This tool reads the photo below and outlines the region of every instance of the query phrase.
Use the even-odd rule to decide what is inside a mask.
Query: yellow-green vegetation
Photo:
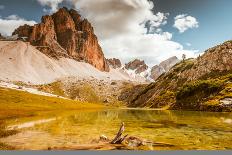
[[[176,64],[173,68],[174,68],[174,72],[182,72],[192,68],[194,64],[194,59],[186,59],[188,60],[181,61],[181,62]]]
[[[10,122],[10,120],[20,119],[21,121],[25,120],[25,121],[44,118],[53,116],[51,117],[59,116],[63,113],[72,111],[76,110],[87,109],[91,110],[92,109],[97,109],[104,108],[104,106],[99,104],[95,104],[83,102],[76,101],[67,99],[51,97],[43,96],[32,94],[22,91],[14,90],[12,89],[0,88],[0,138],[6,137],[17,133],[19,131],[13,130],[6,130],[5,127],[7,124],[4,122]],[[7,150],[14,149],[13,147],[0,142],[0,150]]]
[[[0,120],[15,118],[22,117],[29,117],[41,114],[42,113],[54,111],[59,111],[76,110],[85,108],[88,109],[102,108],[104,106],[103,105],[87,103],[65,99],[59,98],[51,97],[36,95],[21,91],[14,90],[10,89],[0,88],[0,110],[1,108],[0,115]]]
[[[45,85],[39,85],[38,88],[39,90],[54,94],[60,96],[67,97],[67,95],[65,94],[62,82],[58,81]]]
[[[232,74],[227,75],[216,78],[212,78],[207,80],[200,80],[193,82],[187,84],[180,88],[176,95],[176,100],[177,106],[184,108],[190,109],[194,109],[201,108],[204,106],[209,107],[213,107],[218,108],[221,99],[228,98],[232,97]],[[217,109],[220,110],[222,109]]]
[[[0,138],[2,138],[13,135],[17,133],[19,133],[15,130],[5,130],[5,126],[3,122],[4,121],[0,121]],[[13,147],[8,145],[1,142],[0,143],[0,150],[13,150],[14,148]]]
[[[218,102],[222,99],[227,98],[232,98],[232,74],[228,74],[230,75],[224,76],[220,78],[222,83],[224,84],[223,87],[223,88],[219,93],[214,96],[213,96],[204,104],[211,105],[216,105],[220,103]]]
[[[26,86],[29,85],[25,83],[20,81],[15,81],[12,83],[18,86]]]
[[[96,94],[93,87],[87,84],[84,84],[80,86],[74,85],[76,86],[73,86],[66,91],[69,92],[68,95],[70,98],[75,99],[82,98],[82,100],[93,103],[101,103],[103,102],[101,98]]]
[[[156,81],[158,82],[153,84],[155,88],[156,87],[158,87],[155,89],[163,89],[163,90],[167,88],[168,86],[168,89],[173,91],[173,89],[175,89],[177,87],[184,86],[182,85],[186,82],[186,78],[180,78],[179,75],[181,73],[192,68],[194,65],[194,59],[188,59],[183,61],[182,61],[176,64],[176,65],[172,67],[171,71],[167,72],[168,73],[162,74]],[[155,86],[156,84],[157,86]]]
[[[156,102],[159,104],[155,106],[157,107],[153,107],[155,108],[158,107],[162,107],[162,109],[168,109],[175,101],[175,93],[171,91],[165,91],[161,92],[159,96],[156,98]],[[153,108],[152,105],[151,104],[151,108]]]
[[[83,84],[79,85],[74,83],[72,85],[70,82],[70,86],[66,86],[65,88],[64,84],[61,81],[57,81],[46,85],[42,85],[38,86],[38,88],[39,90],[54,94],[60,96],[66,97],[71,99],[73,100],[77,100],[84,101],[92,103],[102,103],[103,101],[99,95],[97,95],[92,86],[86,83],[87,84]]]

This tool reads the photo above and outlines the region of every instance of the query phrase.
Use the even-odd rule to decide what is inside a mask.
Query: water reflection
[[[100,135],[104,134],[108,137],[113,138],[118,129],[121,122],[125,122],[126,129],[125,133],[134,136],[140,137],[148,140],[152,142],[152,145],[145,149],[165,150],[169,149],[173,150],[178,149],[188,150],[193,149],[209,150],[226,149],[232,149],[232,125],[230,121],[232,118],[232,113],[218,113],[175,111],[136,110],[130,110],[123,109],[119,110],[89,111],[75,111],[52,121],[41,124],[35,124],[35,126],[22,129],[20,134],[4,139],[4,141],[19,148],[40,149],[45,149],[52,146],[69,146],[87,144],[92,143],[94,139],[98,139]]]

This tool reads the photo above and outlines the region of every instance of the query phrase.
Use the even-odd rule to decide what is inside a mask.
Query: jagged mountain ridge
[[[107,59],[107,62],[109,66],[115,69],[117,68],[121,68],[122,66],[122,64],[120,60],[115,58],[109,58],[111,59]]]
[[[147,81],[155,81],[158,77],[164,73],[169,71],[172,66],[173,66],[180,61],[176,56],[173,56],[163,61],[158,65],[156,65],[151,68],[149,68],[145,61],[137,59],[134,60],[129,62],[123,67],[124,71],[128,72],[130,74],[138,75],[143,77],[147,79]]]
[[[13,33],[13,35],[17,35],[24,38],[28,41],[34,46],[37,46],[38,49],[45,54],[52,57],[58,58],[62,57],[66,57],[74,59],[78,61],[83,61],[88,63],[92,65],[98,69],[102,71],[109,71],[109,67],[107,63],[102,50],[98,42],[97,36],[94,34],[94,30],[93,28],[87,19],[82,19],[80,15],[77,11],[72,9],[70,11],[66,7],[59,9],[55,14],[43,16],[40,23],[33,26],[26,25],[18,27]]]
[[[232,41],[227,41],[227,42],[209,49],[201,56],[195,59],[190,59],[180,62],[170,69],[170,71],[160,76],[155,82],[148,85],[138,86],[135,92],[135,88],[126,91],[127,95],[122,97],[122,99],[127,99],[127,102],[130,107],[143,107],[160,108],[177,109],[196,110],[219,111],[232,111],[232,102],[228,102],[232,100],[232,73],[232,59],[231,55],[232,51]]]

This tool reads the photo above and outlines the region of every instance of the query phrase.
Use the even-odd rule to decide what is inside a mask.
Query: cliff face
[[[143,87],[134,93],[134,88],[131,89],[131,95],[127,89],[127,94],[126,98],[129,106],[134,107],[146,107],[159,108],[180,109],[191,110],[214,111],[232,111],[232,102],[226,102],[232,100],[232,59],[231,55],[232,51],[232,41],[227,41],[227,42],[209,49],[201,56],[195,59],[190,59],[182,61],[171,68],[170,71],[160,76],[155,82]]]
[[[50,16],[48,15],[42,17],[41,23],[31,26],[26,25],[18,27],[13,33],[13,35],[18,34],[19,37],[26,37],[27,39],[32,45],[37,46],[38,49],[44,53],[50,56],[58,58],[61,57],[69,57],[79,61],[83,61],[88,63],[92,65],[98,69],[102,71],[109,71],[109,67],[107,63],[101,48],[98,42],[98,40],[94,32],[93,28],[87,19],[82,19],[78,12],[74,10],[69,10],[66,8],[61,8],[57,12]]]

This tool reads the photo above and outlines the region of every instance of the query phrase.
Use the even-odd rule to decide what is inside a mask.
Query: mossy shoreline
[[[7,137],[18,133],[18,130],[6,130],[7,126],[6,121],[9,122],[12,120],[17,120],[19,119],[24,120],[39,119],[54,116],[58,116],[66,112],[76,111],[85,109],[90,110],[102,109],[106,107],[100,104],[81,102],[67,99],[52,97],[37,95],[22,91],[15,90],[11,89],[3,88],[0,87],[0,138]],[[0,142],[0,150],[10,150],[14,149],[14,147]]]

